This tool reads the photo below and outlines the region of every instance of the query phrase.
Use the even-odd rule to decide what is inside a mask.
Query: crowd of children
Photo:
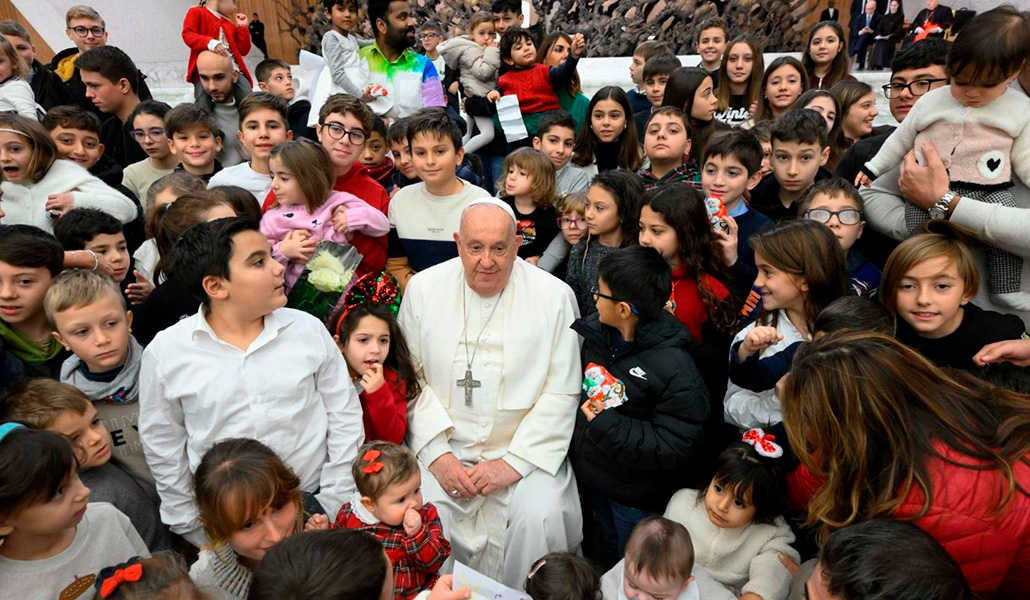
[[[885,93],[899,128],[875,128],[877,91],[852,77],[844,29],[833,19],[812,26],[800,59],[784,55],[766,65],[761,44],[716,16],[695,27],[699,65],[687,67],[661,40],[645,39],[635,49],[626,83],[583,95],[576,66],[592,42],[582,31],[543,33],[517,1],[495,0],[454,31],[434,22],[416,23],[427,77],[442,80],[448,104],[398,116],[395,93],[372,83],[360,33],[366,13],[375,34],[392,31],[396,0],[325,0],[324,70],[311,99],[298,97],[288,62],[267,58],[250,73],[250,19],[230,0],[203,0],[185,14],[182,31],[197,102],[172,106],[154,99],[132,57],[110,44],[102,15],[86,5],[69,9],[65,27],[75,46],[42,65],[26,24],[0,21],[0,594],[6,598],[301,598],[458,600],[446,523],[420,490],[427,469],[406,445],[410,408],[430,391],[397,321],[412,276],[459,256],[458,233],[468,203],[495,196],[515,220],[519,258],[565,282],[577,305],[584,383],[568,453],[584,513],[584,545],[538,558],[522,585],[532,599],[1020,598],[1030,593],[1030,343],[1025,231],[1030,153],[1030,15],[1005,6],[975,16],[950,43],[930,38],[899,49]],[[230,63],[230,78],[211,70],[211,56]],[[350,248],[358,254],[350,267],[337,259]],[[510,123],[514,105],[526,134]]]

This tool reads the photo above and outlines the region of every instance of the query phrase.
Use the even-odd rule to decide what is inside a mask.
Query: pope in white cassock
[[[462,214],[459,234],[454,235],[460,256],[416,274],[406,289],[398,319],[416,364],[422,364],[426,383],[420,396],[409,406],[409,441],[423,471],[423,493],[438,509],[453,552],[444,570],[450,572],[454,559],[519,590],[533,562],[549,552],[576,550],[582,540],[582,518],[573,472],[566,459],[575,420],[582,377],[578,336],[569,327],[579,315],[573,293],[565,283],[516,257],[520,242],[512,209],[497,199],[473,200]]]

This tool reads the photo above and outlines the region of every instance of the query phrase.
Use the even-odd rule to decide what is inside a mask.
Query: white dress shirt
[[[204,453],[217,441],[229,438],[253,438],[271,447],[300,478],[303,491],[315,492],[327,514],[334,515],[355,488],[350,466],[364,437],[361,406],[342,356],[322,322],[305,313],[284,307],[265,317],[264,329],[245,351],[220,340],[207,322],[205,309],[158,334],[143,354],[140,387],[140,437],[161,498],[161,518],[176,533],[189,535],[190,542],[202,541],[190,480]]]

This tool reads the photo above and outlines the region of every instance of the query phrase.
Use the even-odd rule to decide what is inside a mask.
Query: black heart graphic
[[[1001,164],[1001,159],[988,159],[986,164],[991,172],[998,170]]]
[[[294,213],[287,213],[283,216],[286,218],[290,218],[294,217]]]

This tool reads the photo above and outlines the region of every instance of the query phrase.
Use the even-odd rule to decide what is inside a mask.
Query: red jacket
[[[363,412],[363,420],[366,442],[379,440],[402,444],[406,433],[407,401],[404,382],[398,380],[397,374],[393,370],[384,367],[384,384],[374,392],[361,391],[359,397]]]
[[[350,171],[337,179],[333,189],[350,193],[388,215],[389,196],[384,188],[369,176],[367,168],[356,161]],[[381,273],[386,268],[388,240],[387,236],[377,237],[370,237],[360,233],[355,233],[349,243],[364,256],[357,272],[359,276],[370,273]],[[262,206],[262,214],[277,204],[274,192],[270,191]]]
[[[928,473],[932,484],[933,500],[927,513],[912,522],[933,536],[959,564],[974,593],[981,597],[1010,598],[1026,598],[1030,589],[1030,498],[1016,489],[1008,503],[995,515],[994,510],[1003,494],[1004,478],[997,470],[982,471],[961,467],[933,458],[928,461]],[[925,496],[915,487],[893,514],[897,519],[906,519],[921,511]],[[818,489],[818,480],[802,466],[791,478],[791,485],[799,484],[812,490]],[[1030,489],[1030,467],[1020,463],[1014,470],[1016,479],[1024,489]],[[943,457],[965,464],[976,465],[969,458],[939,444]]]
[[[197,78],[197,58],[201,52],[209,49],[210,40],[219,40],[219,30],[223,31],[234,60],[244,77],[253,85],[253,81],[243,57],[251,51],[251,38],[248,26],[237,26],[235,22],[215,14],[205,6],[194,6],[188,10],[183,23],[182,36],[185,43],[190,49],[187,72],[187,81],[193,83]]]

